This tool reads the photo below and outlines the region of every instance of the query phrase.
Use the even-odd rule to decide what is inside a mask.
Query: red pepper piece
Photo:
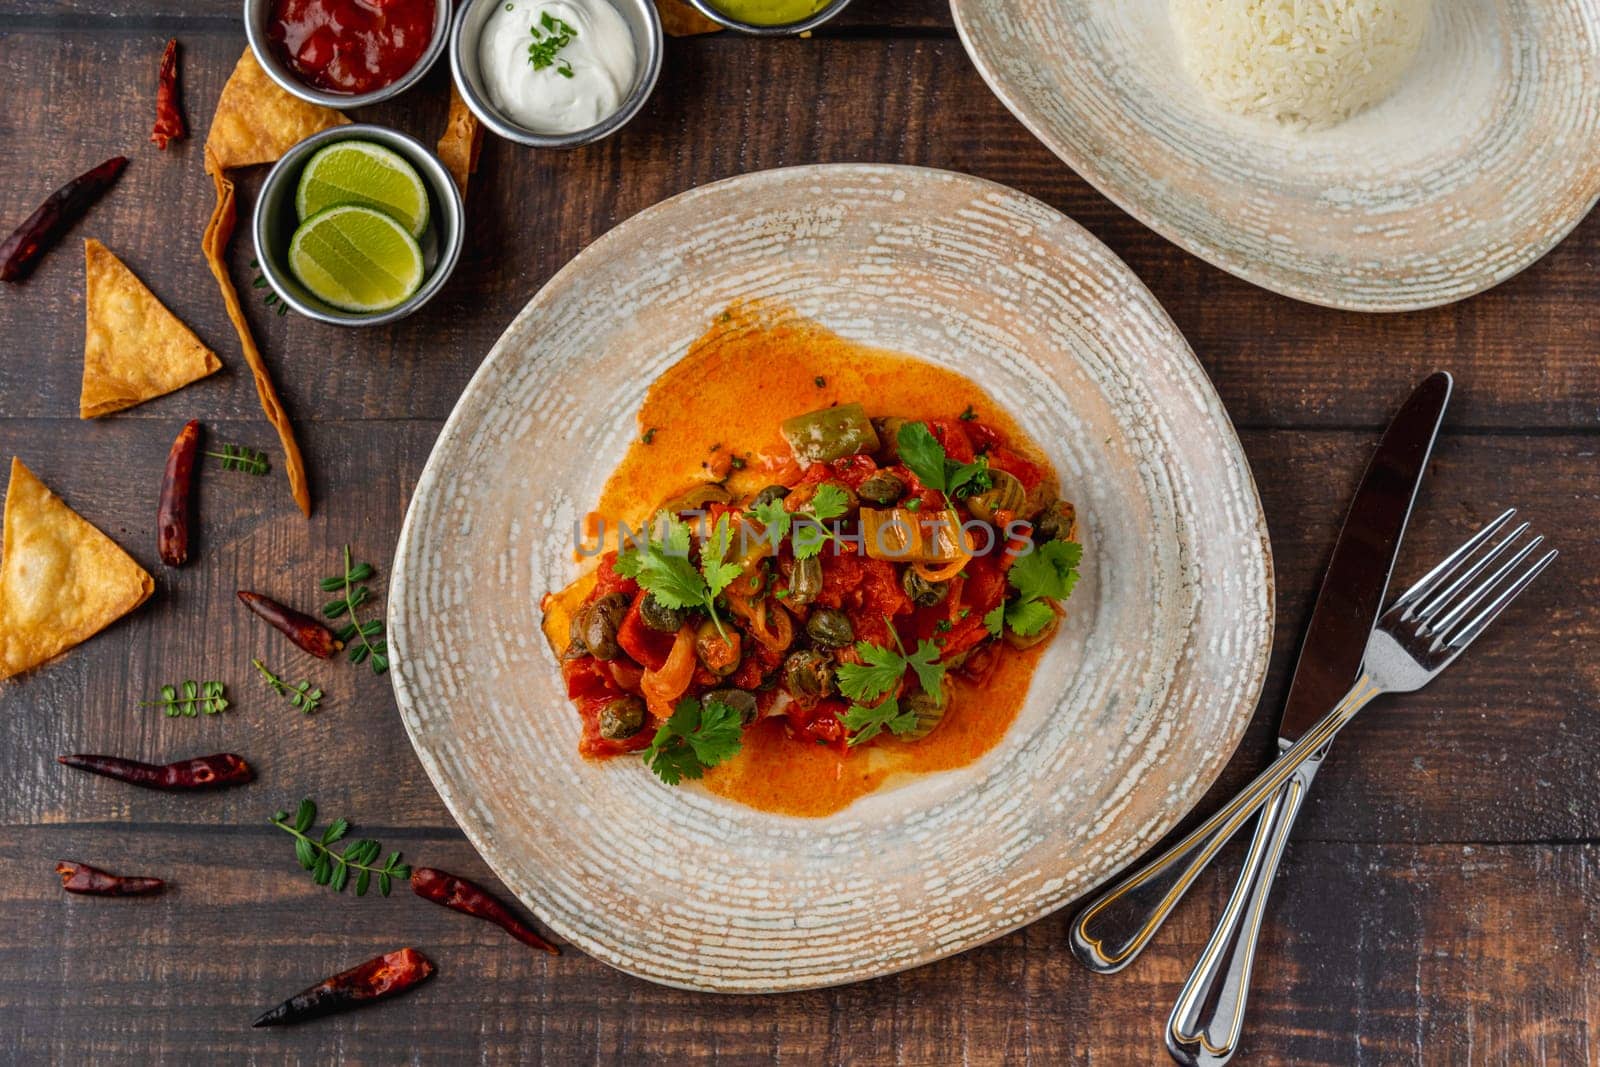
[[[519,941],[554,955],[560,955],[560,950],[524,923],[508,908],[482,887],[468,880],[437,869],[420,867],[413,869],[411,877],[412,888],[417,895],[451,909],[495,923]]]
[[[299,648],[319,658],[329,659],[345,646],[331,631],[314,618],[254,592],[239,590],[236,595],[252,611],[286,636]]]
[[[659,670],[667,663],[676,635],[652,630],[644,624],[639,610],[646,595],[641,589],[634,597],[617,632],[617,641],[622,650],[637,663],[650,670]]]
[[[158,546],[160,558],[166,565],[174,567],[182,565],[188,559],[189,535],[192,514],[191,497],[192,475],[198,448],[200,423],[191,419],[182,429],[171,447],[163,480],[158,511]]]
[[[63,888],[68,892],[87,895],[108,896],[134,896],[154,894],[162,891],[166,883],[159,878],[121,876],[115,875],[91,866],[70,861],[60,861],[56,867],[56,873],[61,876]]]
[[[58,763],[143,787],[168,791],[184,791],[208,789],[247,783],[253,779],[253,771],[243,758],[230,752],[159,765],[112,756],[78,754],[57,756]]]
[[[177,72],[177,39],[171,39],[166,44],[160,64],[157,97],[156,118],[150,139],[159,149],[164,150],[171,140],[180,140],[186,137],[186,128],[178,105]]]
[[[402,992],[430,977],[435,971],[434,965],[413,948],[407,947],[375,958],[309,987],[258,1017],[251,1025],[261,1027],[301,1022],[340,1012]]]
[[[32,272],[40,256],[57,242],[67,229],[78,219],[114,184],[128,162],[126,157],[116,156],[80,175],[57,190],[0,245],[0,281],[19,282]]]

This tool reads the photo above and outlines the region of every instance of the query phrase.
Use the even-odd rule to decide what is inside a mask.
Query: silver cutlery
[[[1431,375],[1417,386],[1386,428],[1358,485],[1336,543],[1307,629],[1279,727],[1279,752],[1286,751],[1336,703],[1358,676],[1369,636],[1382,609],[1392,567],[1453,386],[1452,377],[1443,372]],[[1103,974],[1121,969],[1135,958],[1224,840],[1190,853],[1188,862],[1144,872],[1140,878],[1126,880],[1082,913],[1072,928],[1073,949],[1086,966]],[[1271,798],[1259,824],[1245,870],[1260,870],[1278,834],[1287,835],[1293,812],[1326,753],[1320,750]]]

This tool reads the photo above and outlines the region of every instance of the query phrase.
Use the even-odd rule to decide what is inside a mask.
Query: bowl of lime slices
[[[463,201],[452,177],[437,157],[412,137],[385,127],[353,123],[310,136],[289,150],[268,173],[256,205],[253,229],[258,262],[267,282],[286,305],[309,318],[340,325],[367,326],[394,322],[417,310],[442,288],[457,263],[463,243]]]

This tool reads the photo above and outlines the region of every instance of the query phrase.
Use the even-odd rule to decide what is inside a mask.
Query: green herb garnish
[[[998,605],[984,616],[985,627],[992,636],[999,636],[1002,626],[1009,626],[1017,635],[1025,637],[1036,635],[1053,621],[1054,615],[1050,602],[1069,598],[1079,576],[1077,571],[1083,550],[1079,543],[1066,541],[1049,541],[1027,554],[1014,559],[1007,573],[1008,582],[1019,595],[1016,600]]]
[[[646,445],[652,444],[657,432],[657,427],[650,427],[642,434],[641,439],[642,443]]]
[[[554,66],[557,74],[570,79],[575,75],[568,61],[557,54],[579,34],[576,28],[546,11],[541,13],[538,26],[531,28],[533,39],[528,48],[529,60],[536,71]]]
[[[751,513],[762,525],[769,540],[776,546],[793,532],[792,545],[797,560],[817,556],[825,545],[837,536],[823,524],[845,514],[849,508],[849,495],[842,486],[830,482],[821,484],[808,504],[791,514],[780,499],[758,504]],[[797,526],[795,519],[802,520]]]
[[[742,737],[741,715],[734,709],[718,701],[702,701],[687,696],[678,703],[672,715],[657,731],[650,745],[643,753],[644,762],[667,785],[677,785],[684,779],[700,779],[706,770],[729,759],[739,751]]]
[[[335,892],[343,892],[352,869],[358,872],[355,888],[357,897],[365,895],[372,875],[377,875],[380,892],[386,897],[390,894],[393,878],[408,879],[412,869],[400,862],[401,852],[392,851],[381,866],[373,865],[382,851],[378,841],[361,839],[349,843],[341,854],[330,847],[343,838],[350,828],[350,822],[341,818],[331,823],[319,837],[308,836],[316,817],[316,806],[310,798],[304,798],[291,823],[288,812],[280,810],[271,817],[271,823],[294,836],[296,857],[302,869],[310,871],[316,884],[332,887]]]
[[[902,711],[895,692],[907,670],[914,671],[923,690],[937,701],[943,700],[942,685],[946,667],[939,662],[940,649],[931,641],[923,638],[915,651],[908,654],[890,620],[885,619],[896,648],[891,649],[861,641],[856,643],[856,652],[864,662],[857,664],[840,664],[835,674],[839,692],[853,702],[841,719],[852,734],[847,744],[852,747],[870,740],[886,728],[896,735],[910,733],[918,727],[918,716],[911,710]]]
[[[974,493],[992,488],[992,480],[986,458],[981,456],[971,463],[960,463],[949,459],[943,446],[924,422],[913,422],[902,425],[897,434],[897,443],[902,461],[924,486],[944,493],[947,499],[961,499]]]
[[[259,659],[253,659],[252,664],[269,687],[277,694],[284,697],[295,707],[301,710],[306,714],[310,714],[317,710],[323,695],[322,688],[313,687],[309,681],[303,680],[295,684],[291,684],[273,672]]]
[[[276,292],[270,289],[267,279],[261,274],[257,273],[252,282],[252,288],[268,290],[264,297],[264,304],[269,307],[276,306],[278,315],[283,316],[287,314],[289,310],[287,302],[281,301]],[[253,270],[260,271],[259,260],[252,258],[249,265]]]
[[[225,684],[219,681],[207,681],[199,683],[187,679],[180,686],[166,685],[160,688],[158,700],[138,702],[140,707],[159,707],[167,717],[194,717],[201,712],[210,715],[218,714],[230,706],[230,701],[224,696]]]
[[[958,417],[962,421],[975,421],[978,417],[972,405],[969,404]]]
[[[739,564],[725,561],[732,540],[728,515],[723,514],[701,546],[699,571],[689,560],[690,532],[686,524],[663,512],[656,521],[665,525],[665,538],[658,541],[647,536],[643,548],[631,548],[619,555],[614,565],[616,574],[634,579],[668,609],[701,608],[706,610],[719,634],[726,640],[726,634],[716,608],[716,598],[743,570]]]
[[[336,631],[336,637],[348,646],[348,657],[353,664],[370,661],[373,672],[380,675],[386,672],[390,664],[386,643],[383,637],[384,623],[380,618],[361,622],[357,616],[357,609],[370,598],[370,589],[362,583],[372,578],[377,572],[370,563],[353,564],[349,544],[343,548],[343,574],[323,579],[319,587],[325,592],[339,592],[341,596],[323,605],[323,613],[329,620],[347,617],[350,621]]]
[[[264,452],[236,444],[224,444],[221,451],[205,451],[204,455],[221,460],[222,469],[256,475],[265,475],[269,469],[268,458]]]

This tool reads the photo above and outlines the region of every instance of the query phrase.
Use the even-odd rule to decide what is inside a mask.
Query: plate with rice
[[[1359,311],[1405,311],[1451,303],[1493,286],[1530,265],[1562,239],[1600,199],[1600,0],[1034,0],[951,0],[961,39],[984,78],[1013,113],[1053,151],[1111,200],[1159,233],[1218,267],[1268,289],[1311,303]]]

